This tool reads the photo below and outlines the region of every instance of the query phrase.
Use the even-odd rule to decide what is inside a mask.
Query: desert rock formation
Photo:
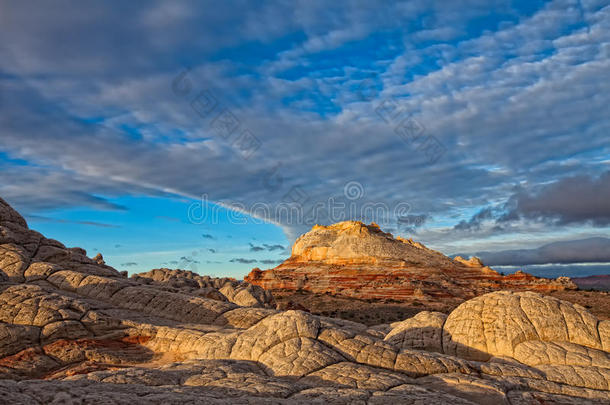
[[[585,308],[532,292],[493,292],[463,303],[448,316],[430,311],[400,322],[370,328],[362,324],[295,311],[281,311],[264,307],[269,297],[253,287],[217,281],[186,272],[158,270],[128,278],[111,267],[87,257],[81,248],[68,248],[29,229],[23,218],[0,198],[0,403],[23,404],[69,403],[233,404],[248,403],[291,404],[307,403],[512,404],[606,404],[610,399],[610,321],[598,321]],[[323,259],[325,254],[323,248],[310,254]],[[223,296],[211,294],[209,288],[218,289]],[[432,257],[440,262],[448,260],[439,254]],[[242,299],[257,306],[240,306]]]
[[[133,275],[132,278],[142,283],[154,285],[167,291],[187,293],[192,295],[224,301],[229,301],[241,306],[247,306],[271,308],[275,308],[276,304],[271,293],[258,286],[226,277],[222,278],[215,278],[207,276],[202,276],[191,271],[177,270],[172,270],[163,268]]]
[[[484,265],[478,258],[464,259],[460,257],[452,259],[419,243],[383,232],[376,224],[367,225],[356,221],[347,221],[328,226],[315,225],[311,231],[298,238],[293,246],[291,257],[274,269],[263,271],[255,268],[244,280],[274,292],[282,292],[299,290],[362,299],[391,299],[399,301],[409,301],[415,298],[422,302],[442,299],[460,302],[488,292],[502,290],[525,291],[551,291],[577,288],[570,280],[564,277],[553,280],[540,278],[521,272],[505,276]]]

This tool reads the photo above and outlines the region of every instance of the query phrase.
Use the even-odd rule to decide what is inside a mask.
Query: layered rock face
[[[272,291],[291,291],[300,290],[363,299],[393,299],[398,301],[452,299],[462,301],[489,292],[499,290],[515,290],[550,291],[577,288],[568,278],[561,278],[554,280],[538,278],[522,272],[504,276],[484,265],[476,258],[466,260],[460,257],[452,259],[419,243],[385,233],[376,224],[367,225],[353,220],[328,226],[314,226],[312,230],[298,238],[293,247],[291,257],[274,269],[263,271],[255,269],[246,277],[246,281]]]
[[[217,404],[264,403],[274,404],[343,403],[392,404],[606,404],[610,399],[610,321],[599,321],[582,307],[532,292],[493,292],[465,302],[448,315],[427,311],[405,321],[371,327],[348,321],[317,316],[299,311],[280,311],[264,307],[264,297],[253,306],[242,306],[230,301],[249,288],[185,272],[156,270],[129,279],[101,261],[89,259],[81,248],[70,249],[27,228],[25,221],[0,199],[0,403],[20,404],[75,403],[135,404]],[[207,287],[222,291],[227,285],[232,288],[221,296],[206,296]],[[255,288],[250,288],[250,296],[258,296]]]

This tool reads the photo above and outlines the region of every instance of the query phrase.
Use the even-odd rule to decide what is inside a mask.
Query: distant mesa
[[[596,275],[584,277],[580,277],[572,278],[572,281],[581,289],[586,290],[588,289],[604,291],[610,291],[610,274],[605,275]]]
[[[476,257],[465,259],[459,256],[452,259],[413,240],[396,237],[384,231],[375,223],[369,225],[356,221],[346,221],[327,226],[316,225],[308,232],[298,238],[293,245],[291,257],[278,266],[269,270],[254,269],[245,277],[246,281],[272,291],[304,291],[363,299],[390,299],[400,301],[409,301],[416,297],[432,300],[453,299],[458,302],[493,291],[502,290],[520,291],[524,290],[545,291],[576,289],[576,285],[567,278],[550,279],[540,278],[521,272],[505,276],[486,266]]]

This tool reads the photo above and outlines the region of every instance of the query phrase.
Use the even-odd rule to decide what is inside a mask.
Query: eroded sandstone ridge
[[[376,224],[367,225],[356,221],[347,221],[328,226],[315,225],[311,231],[298,238],[293,246],[291,257],[274,269],[263,271],[255,268],[244,280],[275,292],[300,290],[361,299],[393,299],[398,301],[451,299],[460,302],[491,291],[504,290],[521,291],[525,290],[546,291],[576,289],[576,285],[564,277],[553,280],[540,278],[521,272],[505,276],[484,265],[477,257],[467,260],[460,257],[452,259],[419,243],[383,232]]]
[[[263,307],[269,298],[253,287],[215,281],[188,272],[157,270],[129,278],[103,263],[102,258],[89,259],[81,248],[68,248],[27,228],[24,219],[0,198],[0,403],[21,404],[76,403],[134,404],[139,403],[164,404],[314,403],[411,404],[551,404],[608,403],[610,399],[610,321],[599,321],[582,307],[532,292],[493,292],[463,303],[449,315],[427,311],[400,322],[369,327],[357,323],[313,315],[299,311],[280,311]],[[238,295],[254,297],[253,306],[236,305]]]
[[[181,270],[172,270],[164,268],[133,275],[132,278],[142,283],[152,285],[166,291],[182,293],[223,301],[229,301],[241,306],[263,307],[268,308],[275,308],[276,306],[273,296],[270,292],[258,286],[245,282],[241,282],[231,278],[217,278],[206,276],[202,276],[194,272]]]

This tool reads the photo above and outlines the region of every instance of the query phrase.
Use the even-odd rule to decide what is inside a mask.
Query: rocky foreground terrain
[[[391,323],[411,317],[422,311],[440,312],[449,314],[461,304],[451,301],[447,303],[443,300],[435,301],[429,301],[424,304],[416,299],[408,302],[401,302],[390,300],[377,300],[371,299],[365,300],[325,294],[316,294],[302,291],[290,292],[284,292],[276,291],[274,298],[278,308],[287,309],[300,309],[316,315],[329,316],[366,324],[370,326],[385,323]],[[610,292],[599,291],[564,290],[558,291],[545,292],[541,295],[554,297],[584,307],[600,320],[610,320]]]
[[[274,310],[271,296],[257,287],[232,280],[212,279],[185,272],[160,269],[129,278],[103,263],[101,256],[90,260],[81,248],[68,248],[29,229],[23,218],[0,198],[0,403],[21,404],[65,403],[150,404],[328,403],[409,404],[607,404],[610,400],[610,321],[600,321],[583,307],[533,292],[496,291],[465,301],[448,315],[424,310],[413,317],[398,322],[373,326],[291,310]]]
[[[384,232],[376,224],[366,225],[357,221],[347,221],[328,226],[315,225],[311,231],[298,238],[293,246],[291,257],[275,268],[264,271],[255,268],[244,280],[280,295],[296,291],[300,291],[358,299],[391,300],[401,302],[418,302],[427,307],[441,303],[455,306],[464,301],[489,292],[502,290],[547,292],[578,289],[568,278],[548,279],[540,278],[521,272],[505,276],[486,266],[477,257],[466,260],[460,257],[452,259],[417,242],[393,236]]]

